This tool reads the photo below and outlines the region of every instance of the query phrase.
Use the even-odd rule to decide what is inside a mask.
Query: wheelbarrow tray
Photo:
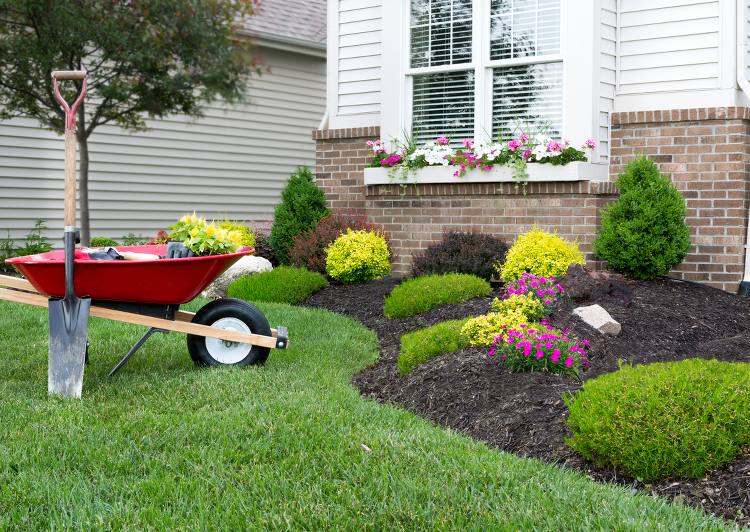
[[[93,260],[78,252],[75,261],[75,293],[80,297],[88,297],[96,301],[109,301],[172,305],[184,304],[192,300],[222,273],[243,256],[254,253],[254,247],[242,247],[237,252],[229,254],[170,259],[129,261],[123,260]],[[6,260],[22,273],[38,293],[46,296],[63,297],[65,292],[64,250],[55,250],[45,253],[10,258]],[[117,250],[153,254],[164,256],[166,252],[166,245],[144,245],[140,246],[117,246]]]

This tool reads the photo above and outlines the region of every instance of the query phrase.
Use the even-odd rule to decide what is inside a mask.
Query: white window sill
[[[512,169],[503,165],[498,165],[487,171],[476,169],[467,171],[463,177],[457,177],[453,175],[458,168],[454,166],[430,166],[409,172],[406,181],[402,181],[402,170],[397,167],[393,170],[386,168],[364,168],[364,179],[365,185],[378,185],[399,183],[410,184],[429,184],[515,182],[512,173]],[[609,165],[586,162],[573,162],[566,165],[557,165],[532,163],[528,165],[528,182],[600,181],[608,181]]]

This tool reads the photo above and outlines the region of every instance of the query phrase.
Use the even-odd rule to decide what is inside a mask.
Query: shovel
[[[65,269],[65,296],[61,298],[50,298],[48,304],[49,340],[48,385],[48,393],[69,397],[81,397],[86,352],[90,298],[80,298],[76,296],[74,285],[74,254],[76,242],[76,153],[77,143],[75,131],[76,113],[86,93],[86,71],[54,71],[52,74],[55,98],[65,112],[65,175],[64,198],[64,247]],[[81,93],[70,107],[60,93],[58,82],[64,80],[82,80]]]

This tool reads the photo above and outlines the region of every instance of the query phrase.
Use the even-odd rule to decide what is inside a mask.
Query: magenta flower
[[[560,355],[561,353],[559,349],[555,349],[552,354],[550,358],[551,358],[552,362],[556,363],[559,361]]]
[[[508,142],[508,149],[513,152],[515,152],[518,148],[522,146],[521,142],[517,140],[512,140]]]
[[[524,133],[520,135],[519,138],[521,141],[522,142],[527,142],[529,139],[529,135]]]
[[[530,150],[528,149],[524,151],[522,155],[523,159],[529,159],[531,156],[533,152]]]
[[[448,145],[450,141],[449,140],[446,136],[441,136],[437,138],[436,141],[438,145]]]
[[[571,356],[565,360],[565,364],[568,368],[572,367],[574,362],[574,358]]]
[[[495,349],[491,349],[488,354],[491,358],[492,357],[496,354],[496,350]]]
[[[544,358],[544,352],[540,350],[536,352],[536,357],[537,359],[541,359]]]

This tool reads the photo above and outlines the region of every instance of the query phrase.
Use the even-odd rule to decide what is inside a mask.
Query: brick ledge
[[[346,128],[334,129],[327,129],[321,130],[317,129],[312,131],[312,140],[318,140],[345,139],[356,138],[380,138],[380,126],[369,126],[367,127]]]
[[[714,120],[735,119],[750,120],[750,108],[744,107],[708,107],[702,108],[663,110],[630,112],[618,112],[612,113],[611,122],[613,126],[629,124],[662,123],[669,123],[689,121]]]

